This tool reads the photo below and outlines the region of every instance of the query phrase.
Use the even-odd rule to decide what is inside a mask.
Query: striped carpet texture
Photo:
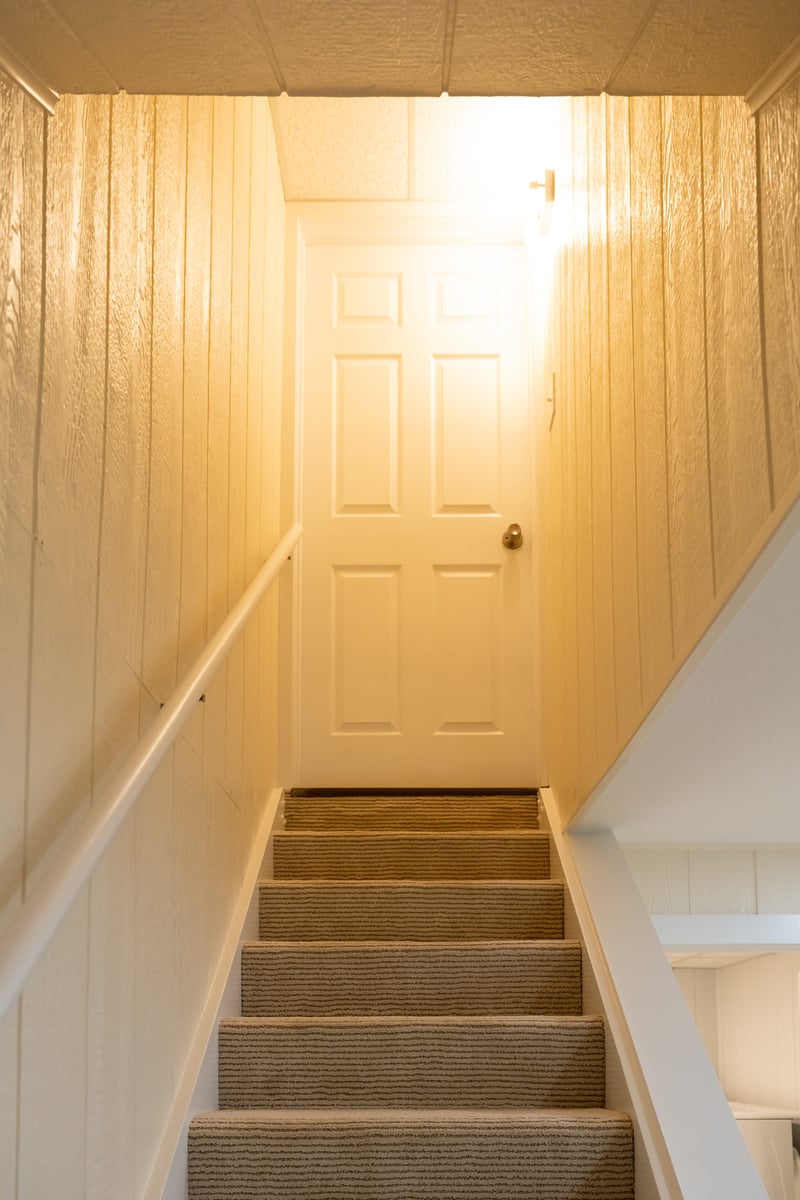
[[[458,1107],[530,1108],[602,1107],[604,1099],[604,1028],[602,1019],[588,1015],[568,1018],[520,1016],[440,1017],[433,1021],[416,1016],[414,1017],[237,1018],[221,1023],[219,1042],[219,1099],[221,1108],[328,1107]]]
[[[549,876],[549,844],[547,835],[537,831],[514,830],[507,832],[452,831],[448,833],[412,831],[305,831],[278,833],[274,836],[274,872],[277,879],[301,878],[363,879],[365,868],[371,872],[367,878],[383,879],[447,880],[452,879],[543,879]]]
[[[288,795],[285,802],[285,826],[288,831],[311,830],[357,830],[440,831],[538,829],[538,811],[536,798],[532,796],[390,796],[311,797]]]
[[[259,908],[259,936],[264,940],[426,940],[500,940],[559,939],[563,933],[563,886],[550,881],[465,881],[456,883],[395,881],[337,881],[271,880],[260,885]]]
[[[538,831],[536,796],[316,796],[305,794],[285,798],[286,831],[274,837],[275,878],[259,888],[259,939],[242,949],[242,1017],[222,1021],[219,1032],[219,1111],[194,1117],[190,1132],[188,1200],[633,1200],[633,1145],[629,1118],[605,1109],[605,1033],[602,1018],[581,1014],[581,949],[563,937],[563,885],[549,880],[549,837]]]

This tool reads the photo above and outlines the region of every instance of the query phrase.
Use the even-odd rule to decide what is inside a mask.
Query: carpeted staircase
[[[219,1111],[194,1118],[189,1137],[189,1200],[633,1200],[633,1132],[627,1116],[604,1109],[604,1031],[601,1017],[581,1015],[581,953],[579,943],[563,940],[563,885],[549,880],[548,835],[539,831],[535,796],[340,797],[287,795],[286,831],[274,835],[274,879],[260,885],[260,938],[242,948],[242,1018],[222,1021],[219,1033]]]

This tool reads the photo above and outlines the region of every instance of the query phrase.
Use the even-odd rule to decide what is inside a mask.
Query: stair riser
[[[549,878],[549,840],[546,834],[533,832],[512,834],[454,834],[446,835],[404,834],[343,834],[279,833],[274,836],[274,874],[276,879],[352,879],[441,880],[456,879],[483,880],[545,879]]]
[[[533,943],[502,949],[465,944],[457,947],[416,948],[411,942],[395,947],[368,948],[284,947],[277,943],[246,943],[242,955],[242,1011],[244,1016],[305,1015],[370,1015],[523,1014],[578,1015],[581,1010],[581,975],[580,948],[571,943]]]
[[[563,937],[563,889],[548,884],[536,888],[528,886],[442,887],[431,884],[426,887],[356,886],[307,885],[291,889],[263,884],[260,891],[260,938],[267,940],[334,939],[343,940],[503,940],[554,939]]]
[[[538,829],[538,810],[536,797],[442,797],[297,797],[287,796],[285,800],[285,826],[287,830],[457,830],[478,829],[485,830]]]
[[[374,1200],[633,1200],[632,1142],[629,1124],[619,1121],[599,1127],[552,1129],[475,1127],[471,1124],[407,1129],[391,1127],[342,1129],[322,1122],[312,1131],[304,1127],[224,1127],[220,1135],[211,1128],[191,1129],[189,1151],[189,1200]]]
[[[266,1028],[233,1023],[221,1028],[219,1042],[219,1099],[221,1108],[325,1107],[532,1108],[601,1107],[604,1102],[604,1036],[602,1024],[596,1020],[583,1023],[505,1026],[487,1029],[484,1024],[434,1029],[420,1024],[401,1026]]]

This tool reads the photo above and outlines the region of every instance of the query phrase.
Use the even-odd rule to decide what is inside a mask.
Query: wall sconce
[[[555,197],[555,169],[546,169],[544,173],[544,180],[530,182],[529,187],[532,194],[540,191],[542,195],[536,207],[538,218],[539,233],[545,236],[549,231],[552,208]]]

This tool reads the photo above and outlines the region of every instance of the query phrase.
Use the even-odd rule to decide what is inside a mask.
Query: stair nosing
[[[356,950],[389,949],[393,951],[435,949],[450,949],[459,953],[465,950],[495,948],[501,949],[530,948],[545,949],[550,947],[580,950],[581,942],[575,939],[493,939],[471,940],[437,939],[427,941],[402,939],[362,940],[328,939],[291,940],[267,939],[249,939],[242,942],[242,949],[256,947],[286,950],[316,950],[337,951],[341,949]]]
[[[430,1125],[439,1122],[446,1124],[462,1121],[472,1124],[520,1121],[527,1123],[544,1123],[550,1120],[597,1123],[613,1120],[630,1125],[630,1115],[620,1110],[605,1108],[533,1108],[529,1107],[480,1109],[470,1108],[337,1108],[319,1107],[314,1109],[292,1108],[268,1109],[233,1109],[211,1110],[195,1114],[192,1124],[210,1120],[232,1123],[239,1121],[255,1124],[262,1121],[279,1124],[317,1124],[322,1116],[329,1123],[345,1124],[349,1122],[384,1124]]]

